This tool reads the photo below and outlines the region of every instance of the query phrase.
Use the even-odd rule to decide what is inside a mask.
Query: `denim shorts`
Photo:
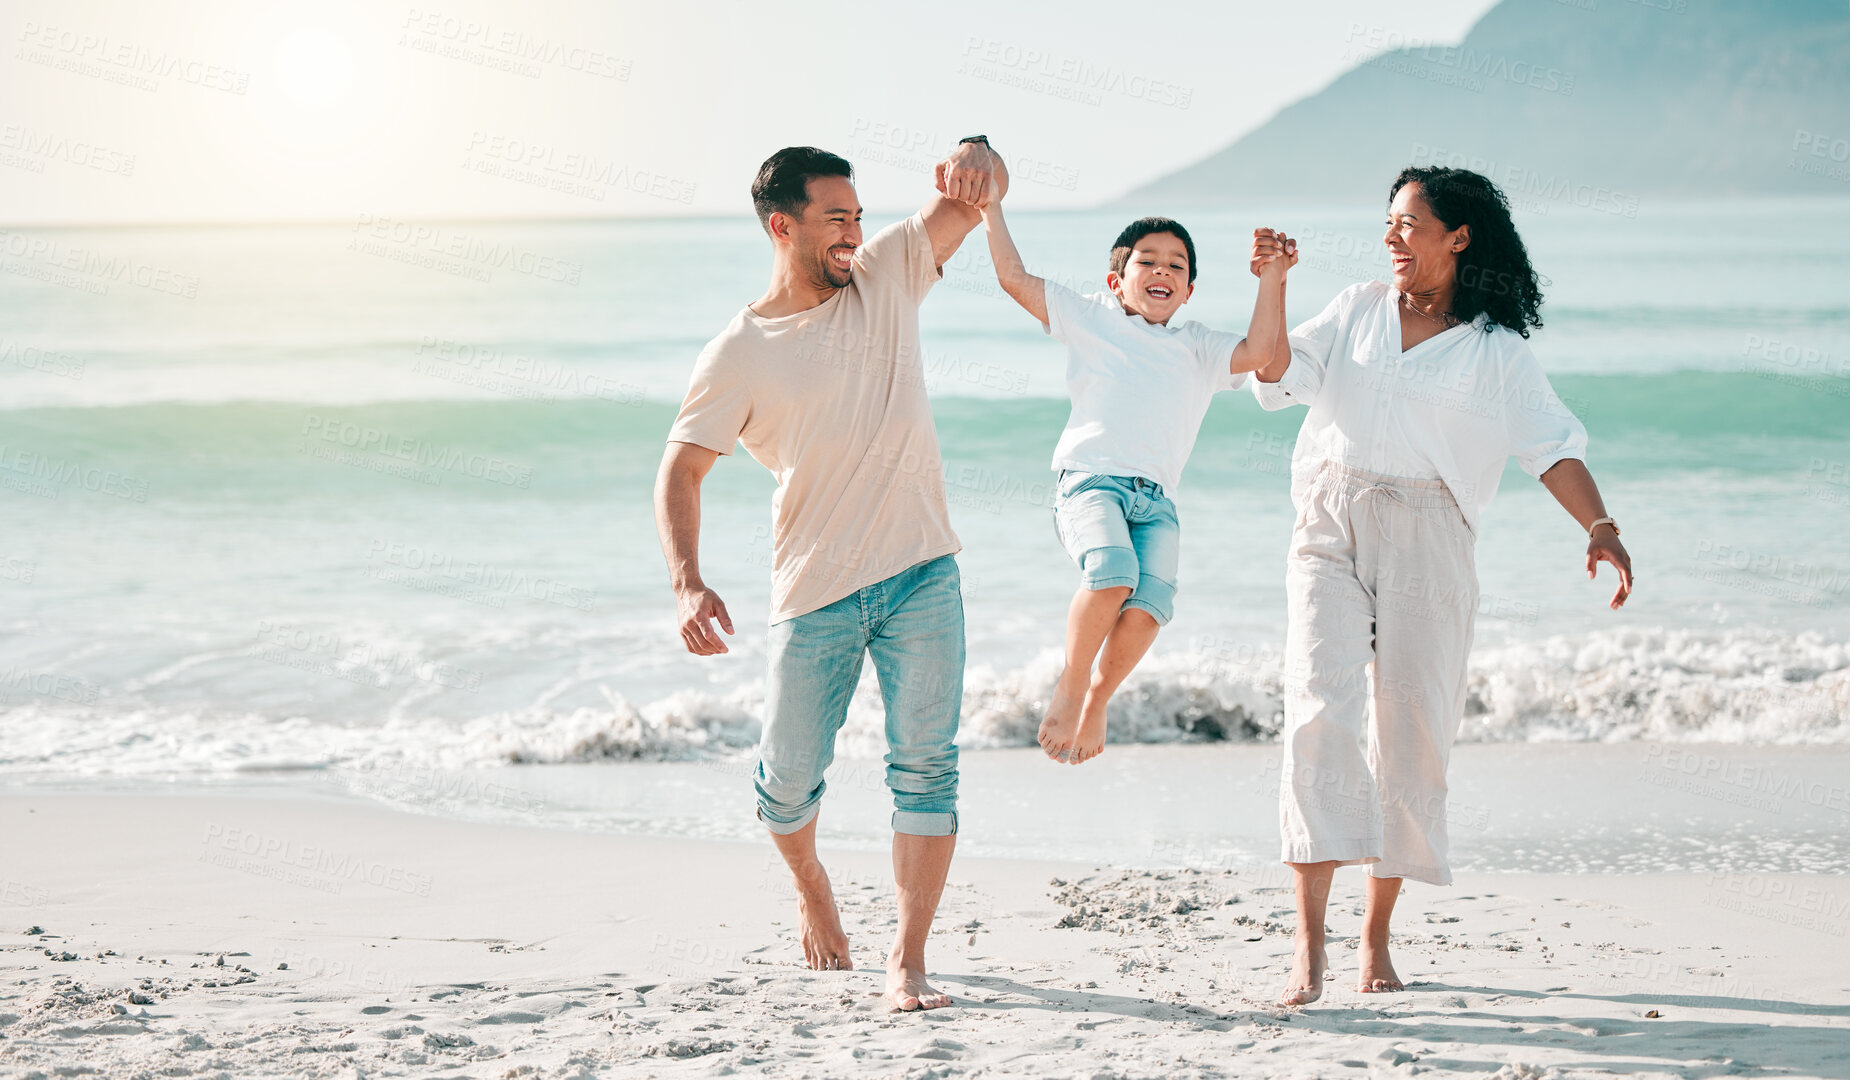
[[[952,556],[942,556],[911,567],[815,611],[770,625],[767,636],[769,660],[765,717],[754,777],[758,817],[772,833],[798,832],[817,816],[836,742],[867,657],[871,654],[883,697],[887,743],[885,780],[893,799],[892,830],[925,837],[954,835],[958,830],[956,799],[959,774],[956,738],[961,710],[965,654],[965,625],[958,565]]]
[[[1160,485],[1143,477],[1116,476],[1063,470],[1057,482],[1054,509],[1055,524],[1062,545],[1081,570],[1081,587],[1092,590],[1129,586],[1133,590],[1123,607],[1145,610],[1162,626],[1172,618],[1179,562],[1179,521],[1174,503],[1164,494]]]

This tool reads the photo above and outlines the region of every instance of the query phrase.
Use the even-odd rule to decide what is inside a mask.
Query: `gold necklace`
[[[1457,324],[1457,319],[1448,311],[1443,313],[1442,317],[1436,317],[1420,310],[1412,302],[1410,297],[1404,292],[1400,294],[1403,305],[1417,315],[1448,329],[1452,326]]]

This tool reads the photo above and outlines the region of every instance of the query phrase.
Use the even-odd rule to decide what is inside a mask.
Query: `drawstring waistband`
[[[1389,476],[1334,462],[1325,461],[1313,478],[1312,484],[1327,480],[1342,485],[1356,503],[1372,497],[1384,499],[1408,509],[1432,509],[1455,508],[1457,503],[1442,480],[1434,478],[1414,478]],[[1385,515],[1377,512],[1373,515],[1378,535],[1383,543],[1391,546],[1393,542]]]
[[[1313,482],[1329,478],[1350,487],[1357,498],[1373,495],[1384,495],[1409,508],[1439,508],[1456,506],[1456,501],[1442,479],[1434,478],[1411,478],[1385,475],[1326,460],[1313,477]]]

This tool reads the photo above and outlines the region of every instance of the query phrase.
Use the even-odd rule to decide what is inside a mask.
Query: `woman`
[[[1586,430],[1557,398],[1524,339],[1539,325],[1540,288],[1502,193],[1487,178],[1469,171],[1436,167],[1403,169],[1391,188],[1386,235],[1393,282],[1351,285],[1319,315],[1282,338],[1253,388],[1264,409],[1308,405],[1293,457],[1293,499],[1299,511],[1287,563],[1288,624],[1281,821],[1285,861],[1295,870],[1298,913],[1295,963],[1281,1004],[1304,1005],[1319,998],[1325,974],[1324,913],[1333,871],[1340,865],[1367,864],[1369,873],[1359,988],[1364,993],[1403,989],[1388,954],[1389,921],[1404,878],[1449,885],[1445,815],[1447,761],[1464,708],[1467,663],[1478,597],[1472,552],[1481,508],[1492,500],[1507,458],[1513,455],[1589,533],[1586,570],[1610,561],[1620,577],[1609,607],[1620,608],[1633,586],[1629,558],[1584,461]],[[1268,256],[1292,258],[1284,237],[1263,233],[1255,242],[1255,272]]]

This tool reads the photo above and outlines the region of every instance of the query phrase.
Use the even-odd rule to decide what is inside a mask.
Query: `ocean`
[[[219,780],[561,766],[669,770],[692,764],[742,785],[762,706],[771,479],[743,453],[719,462],[704,486],[703,571],[738,623],[730,656],[695,659],[681,648],[649,503],[659,452],[697,351],[764,285],[769,245],[750,218],[726,219],[59,229],[0,235],[0,782],[209,784]],[[1482,592],[1464,742],[1813,745],[1850,743],[1850,202],[1639,203],[1632,218],[1550,203],[1520,209],[1517,222],[1548,285],[1535,353],[1592,435],[1588,461],[1637,565],[1637,593],[1615,614],[1610,569],[1588,583],[1581,530],[1512,464],[1479,535]],[[970,656],[961,744],[973,754],[1029,745],[1057,666],[1064,611],[1077,577],[1051,530],[1049,457],[1065,416],[1062,350],[997,290],[976,235],[923,306],[925,356],[965,578]],[[1302,411],[1264,413],[1242,392],[1212,406],[1180,491],[1183,557],[1177,616],[1113,705],[1112,738],[1129,742],[1268,743],[1278,730],[1290,452]],[[1203,261],[1198,293],[1180,316],[1239,331],[1253,302],[1243,239],[1260,223],[1294,231],[1304,254],[1287,287],[1292,322],[1312,316],[1347,283],[1387,275],[1374,208],[1188,213]],[[1020,212],[1014,227],[1032,269],[1066,283],[1102,289],[1107,245],[1128,214]],[[840,742],[846,760],[882,753],[871,668]]]

